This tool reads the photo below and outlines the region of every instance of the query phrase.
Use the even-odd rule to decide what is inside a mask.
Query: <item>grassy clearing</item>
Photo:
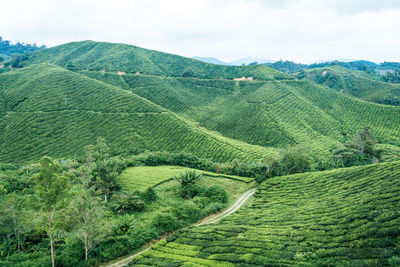
[[[178,265],[191,263],[212,266],[211,260],[226,266],[232,265],[239,266],[380,266],[387,265],[390,258],[398,256],[400,252],[400,179],[400,162],[394,162],[322,172],[300,174],[270,179],[260,187],[251,206],[242,209],[217,224],[191,228],[167,239],[167,242],[158,245],[134,260],[133,264],[157,266],[164,264]],[[190,253],[186,251],[186,246],[190,246]]]
[[[178,175],[183,172],[196,169],[177,166],[142,166],[140,167],[134,167],[128,168],[121,173],[120,180],[125,189],[130,190],[128,191],[143,190],[155,186],[165,181],[169,180],[173,177]],[[251,182],[253,179],[245,177],[241,177],[237,176],[220,174],[216,173],[199,170],[195,170],[207,177],[221,177],[241,181],[247,183]]]

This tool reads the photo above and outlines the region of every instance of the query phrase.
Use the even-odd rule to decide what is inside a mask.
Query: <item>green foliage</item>
[[[19,42],[18,42],[14,44],[10,41],[8,40],[4,40],[0,35],[0,56],[1,54],[5,55],[10,56],[17,54],[23,54],[29,52],[33,52],[37,50],[47,47],[43,45],[44,46],[38,47],[35,43],[33,44],[26,44]]]
[[[111,200],[112,206],[114,211],[118,214],[123,214],[137,212],[141,212],[145,210],[146,208],[146,204],[145,202],[140,195],[128,193],[129,192],[122,192],[120,193],[114,194],[113,198]]]
[[[183,72],[182,77],[192,77],[194,76],[194,72],[193,71],[190,67],[186,67]]]
[[[228,199],[228,197],[227,193],[224,188],[218,185],[214,185],[205,189],[204,195],[209,198],[212,202],[226,203]]]
[[[175,176],[174,178],[176,181],[180,183],[181,187],[186,187],[184,186],[192,185],[196,183],[201,179],[202,179],[202,174],[197,172],[193,170],[191,171],[187,171],[183,173],[182,172],[179,176]]]
[[[225,161],[235,158],[243,159],[256,159],[267,153],[268,149],[248,145],[196,126],[191,122],[144,99],[133,93],[49,64],[43,64],[26,67],[1,74],[0,81],[2,85],[0,101],[0,115],[8,115],[0,117],[0,148],[2,152],[0,156],[0,161],[11,162],[25,162],[39,159],[44,153],[53,157],[72,157],[83,156],[85,146],[95,143],[98,137],[102,136],[110,146],[110,155],[124,155],[142,152],[146,149],[156,151],[183,151],[214,160]]]
[[[398,93],[400,89],[399,85],[391,83],[395,81],[395,73],[391,74],[386,74],[382,79],[377,75],[363,71],[350,70],[337,66],[332,66],[334,67],[320,68],[307,71],[305,75],[301,75],[305,78],[327,86],[341,93],[360,98],[364,100],[370,101],[383,104],[395,105],[399,105],[400,98]]]
[[[284,151],[282,159],[280,163],[281,166],[284,174],[290,174],[306,172],[311,170],[311,163],[310,156],[306,153],[306,148],[297,146]]]
[[[400,69],[397,69],[392,72],[388,72],[382,77],[383,81],[393,83],[400,83]]]
[[[201,173],[197,173],[196,171],[192,170],[191,171],[187,171],[183,173],[182,173],[178,176],[173,177],[179,184],[180,182],[181,189],[181,193],[182,197],[187,198],[192,198],[202,192],[203,190],[201,187],[196,184],[203,177]]]
[[[143,194],[143,199],[148,202],[151,202],[157,200],[158,196],[156,192],[152,187],[148,187]]]
[[[45,156],[40,160],[40,164],[39,171],[34,177],[35,185],[35,189],[36,193],[40,199],[43,210],[50,211],[55,208],[58,203],[63,200],[68,189],[70,182],[71,176],[63,172],[62,167],[57,160],[54,160],[49,157]]]
[[[131,218],[128,216],[124,216],[120,218],[119,218],[117,222],[116,223],[112,225],[112,230],[114,234],[119,235],[126,235],[130,233],[134,228],[133,222]]]
[[[272,178],[260,185],[250,206],[239,210],[216,224],[193,227],[177,233],[134,260],[133,265],[148,264],[156,266],[165,262],[171,262],[177,265],[194,263],[215,266],[208,260],[214,260],[224,266],[234,265],[239,266],[355,266],[398,266],[398,239],[400,235],[400,215],[396,204],[400,190],[400,162],[393,162],[321,172],[301,174]]]
[[[165,232],[170,232],[179,228],[181,225],[178,220],[171,212],[165,211],[161,211],[157,213],[156,213],[152,221],[152,225],[157,229],[160,231]]]
[[[376,163],[381,159],[381,151],[377,149],[376,144],[376,140],[370,131],[370,127],[365,126],[362,130],[356,133],[349,141],[337,148],[333,152],[333,158],[336,163],[337,167],[346,167],[358,165],[363,165],[367,164]]]

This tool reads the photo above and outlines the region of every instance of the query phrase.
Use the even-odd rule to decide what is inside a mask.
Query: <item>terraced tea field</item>
[[[0,75],[0,156],[0,161],[24,162],[36,160],[45,154],[55,157],[72,157],[82,155],[84,146],[94,143],[97,137],[104,137],[111,146],[112,153],[128,155],[146,150],[155,151],[185,151],[201,157],[223,162],[237,158],[244,160],[260,160],[266,155],[275,155],[277,150],[247,144],[240,141],[227,138],[218,133],[209,131],[186,119],[131,92],[87,77],[50,64],[39,64],[8,72]]]
[[[175,176],[177,176],[186,171],[194,170],[199,173],[201,173],[206,177],[213,177],[226,178],[234,180],[242,181],[246,183],[253,181],[253,179],[245,177],[242,177],[231,175],[220,174],[206,171],[183,167],[177,166],[144,166],[140,167],[134,167],[128,168],[122,172],[120,176],[120,180],[123,186],[127,189],[131,191],[140,190],[144,190],[149,187],[153,187],[163,182],[170,180]]]
[[[400,162],[394,162],[321,172],[309,173],[273,178],[263,183],[257,192],[251,206],[241,209],[236,213],[213,225],[206,225],[183,230],[156,245],[150,250],[135,258],[132,262],[135,266],[179,266],[185,264],[200,266],[374,266],[387,265],[390,258],[399,253],[400,243]]]

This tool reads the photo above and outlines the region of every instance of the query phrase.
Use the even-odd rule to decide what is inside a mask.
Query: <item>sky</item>
[[[145,48],[187,56],[215,57],[227,62],[246,56],[252,56],[275,60],[288,60],[304,63],[337,59],[368,60],[377,62],[390,61],[400,61],[400,0],[202,0],[34,0],[1,0],[1,11],[0,36],[8,40],[29,43],[45,44],[49,47],[73,41],[90,40],[131,44]]]

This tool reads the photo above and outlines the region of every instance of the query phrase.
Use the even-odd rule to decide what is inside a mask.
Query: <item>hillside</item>
[[[400,142],[399,108],[369,103],[338,93],[327,88],[308,81],[278,80],[268,81],[244,81],[240,82],[224,80],[186,78],[128,74],[121,76],[115,73],[105,73],[94,71],[81,71],[83,75],[126,89],[168,109],[195,120],[208,129],[217,131],[228,137],[240,140],[252,144],[264,146],[285,147],[298,144],[303,144],[309,147],[316,153],[325,153],[335,144],[349,137],[365,125],[369,125],[380,143],[387,143],[399,146]]]
[[[337,66],[332,66],[330,67],[318,68],[316,69],[305,71],[305,78],[322,85],[328,86],[336,91],[368,101],[384,104],[395,105],[400,105],[400,84],[387,83],[382,81],[379,76],[362,71],[352,70]]]
[[[13,104],[8,103],[8,118],[16,104],[27,96],[28,89],[20,93],[20,85],[35,87],[35,92],[42,96],[55,83],[65,95],[64,89],[80,90],[82,78],[85,89],[100,88],[96,92],[101,95],[103,86],[120,95],[112,105],[107,104],[107,110],[100,110],[102,119],[94,118],[110,128],[104,132],[110,143],[115,143],[113,152],[130,154],[146,150],[186,151],[201,156],[224,161],[234,159],[258,159],[276,155],[276,148],[285,148],[296,145],[303,145],[314,157],[330,155],[333,147],[349,138],[367,124],[382,147],[392,150],[400,146],[400,108],[366,102],[306,80],[296,80],[293,76],[262,66],[225,66],[210,64],[178,56],[127,45],[86,41],[71,43],[35,52],[21,62],[22,70],[2,74],[3,94],[16,94],[21,98]],[[52,153],[57,150],[57,156],[71,156],[82,150],[78,145],[80,138],[75,138],[74,148],[68,148],[68,153],[62,153],[61,145],[51,137],[55,132],[48,130],[32,134],[30,139],[22,141],[26,146],[32,146],[28,154]],[[130,102],[125,95],[145,102],[158,110],[156,115],[153,111],[139,116],[128,116],[125,105]],[[41,66],[48,63],[62,73],[62,80],[47,71],[47,76],[40,74],[43,70],[32,65]],[[88,106],[84,107],[78,94],[74,100],[89,111],[98,109],[97,99],[87,96]],[[115,119],[109,116],[120,116],[120,108],[130,121],[121,117],[117,125],[124,125],[122,129],[130,128],[125,133],[112,134],[117,128]],[[161,126],[163,115],[173,120],[169,125],[184,125],[181,133],[181,126],[174,126],[174,138],[167,141],[171,132],[169,127]],[[370,77],[365,73],[332,67],[346,73],[354,73],[371,83],[385,84]],[[34,139],[45,134],[49,143],[55,142],[60,145],[47,149],[37,147],[45,142]],[[42,105],[53,105],[60,109],[63,100],[57,95],[48,103],[42,100]],[[219,151],[211,151],[198,144],[211,139],[224,146],[208,144]],[[20,153],[13,145],[4,145],[12,155]],[[33,73],[42,80],[41,84],[28,81]],[[98,131],[85,142],[93,141],[100,133],[101,125],[95,124]],[[94,127],[88,116],[81,129]],[[76,132],[62,131],[66,139],[76,136]],[[202,137],[190,142],[195,137],[184,137],[187,131]],[[40,101],[40,97],[27,102],[33,107]],[[237,81],[232,79],[242,77],[253,77],[253,80]],[[384,97],[384,93],[372,90],[367,95],[378,95]],[[137,127],[138,120],[146,126]],[[6,113],[6,105],[0,113]],[[98,112],[90,116],[100,116]],[[179,140],[178,145],[171,140]],[[34,73],[31,68],[38,68]],[[62,133],[57,131],[55,137]],[[56,112],[66,112],[62,109]]]
[[[9,162],[20,162],[39,159],[42,155],[50,155],[54,157],[71,157],[83,154],[83,146],[96,142],[96,138],[100,136],[104,137],[111,147],[113,154],[129,154],[149,150],[184,151],[203,157],[223,161],[235,158],[248,159],[260,159],[264,155],[274,153],[272,149],[267,149],[257,146],[253,146],[223,137],[219,134],[199,127],[195,124],[131,92],[81,75],[50,64],[39,64],[8,72],[0,75],[1,94],[0,103],[0,161]]]
[[[269,179],[259,188],[251,205],[213,225],[206,225],[183,230],[161,242],[149,251],[137,257],[131,264],[138,266],[179,266],[183,264],[198,264],[206,266],[355,266],[383,266],[388,264],[388,260],[399,253],[400,219],[399,207],[400,179],[400,162],[395,162],[322,172],[301,174]]]
[[[215,65],[171,54],[145,49],[139,47],[123,44],[119,44],[89,41],[69,43],[33,53],[24,64],[40,63],[47,62],[66,67],[68,63],[72,63],[75,68],[79,70],[92,70],[119,71],[132,74],[137,72],[147,74],[166,76],[182,76],[187,68],[191,70],[190,75],[194,77],[203,78],[216,78],[231,79],[244,76],[265,80],[274,79],[293,79],[288,75],[264,66],[252,66],[248,67]]]

